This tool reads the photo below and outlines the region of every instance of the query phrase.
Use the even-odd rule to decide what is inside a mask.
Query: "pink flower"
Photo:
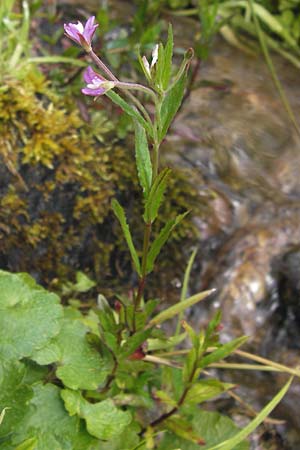
[[[109,90],[115,87],[116,83],[112,81],[107,80],[104,78],[90,67],[87,67],[84,73],[84,80],[87,84],[85,88],[81,89],[83,94],[96,97],[105,94]]]
[[[86,21],[85,27],[79,20],[76,25],[72,23],[64,24],[65,35],[83,47],[87,52],[91,51],[91,41],[96,29],[98,26],[98,24],[94,24],[95,19],[94,15]]]

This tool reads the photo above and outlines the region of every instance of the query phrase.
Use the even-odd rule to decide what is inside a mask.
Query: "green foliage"
[[[7,360],[16,360],[26,357],[30,357],[36,351],[42,347],[53,337],[58,334],[60,327],[62,316],[62,309],[59,303],[59,298],[54,294],[49,293],[37,286],[33,284],[31,279],[27,276],[10,275],[0,270],[0,292],[2,292],[0,299],[0,308],[2,312],[0,319],[0,358]],[[27,323],[31,323],[30,328]]]
[[[122,228],[123,233],[129,249],[134,265],[135,269],[139,275],[141,272],[140,263],[137,254],[136,250],[134,246],[130,230],[126,220],[126,218],[124,210],[117,200],[113,199],[112,203],[112,207],[116,216],[118,219]]]
[[[169,7],[172,11],[177,10],[175,14],[181,15],[191,15],[199,18],[201,27],[199,38],[198,35],[193,46],[197,56],[204,61],[209,55],[214,37],[219,31],[227,41],[238,48],[252,54],[258,50],[258,46],[254,40],[258,41],[257,32],[255,28],[253,15],[250,11],[250,6],[248,0],[170,0],[159,3],[155,0],[148,0],[148,10],[155,9],[157,15],[161,15],[164,7]],[[263,28],[264,36],[267,43],[271,50],[276,51],[298,68],[300,67],[300,13],[298,0],[281,0],[274,2],[267,0],[259,0],[254,2],[254,11]]]
[[[1,360],[0,371],[1,388],[0,391],[0,403],[1,407],[6,408],[5,413],[3,416],[0,428],[0,440],[11,434],[15,428],[15,424],[19,423],[23,418],[25,414],[27,404],[33,396],[32,388],[24,383],[24,379],[26,368],[24,364],[16,360],[9,361]]]
[[[248,1],[240,0],[235,1],[227,0],[219,1],[218,14],[223,20],[223,25],[226,21],[227,25],[224,28],[220,27],[221,33],[232,43],[238,47],[251,51],[256,50],[253,46],[252,39],[245,37],[245,32],[252,37],[259,39],[255,25],[255,18],[260,22],[263,28],[263,32],[267,44],[272,50],[276,51],[293,63],[296,67],[300,67],[300,47],[299,33],[294,31],[299,21],[299,12],[296,5],[288,5],[284,2],[278,1],[278,7],[266,1],[260,2],[254,2],[252,7]]]
[[[216,412],[211,412],[200,410],[194,407],[189,407],[187,411],[189,415],[190,427],[198,433],[204,440],[205,444],[201,445],[201,449],[206,450],[210,449],[211,446],[221,441],[222,442],[226,439],[231,437],[236,434],[238,430],[237,428],[228,417],[223,416]],[[159,447],[159,450],[172,450],[175,448],[181,448],[185,450],[199,450],[199,445],[179,437],[174,437],[174,435],[167,432]],[[248,450],[249,446],[247,442],[244,442],[234,447],[234,450]]]
[[[67,410],[72,417],[75,414],[84,419],[86,422],[88,432],[93,436],[101,440],[109,440],[122,433],[126,427],[130,425],[132,418],[129,412],[122,411],[116,408],[112,400],[108,399],[98,403],[91,404],[85,400],[80,393],[68,390],[64,390],[61,394]]]
[[[169,25],[167,44],[155,47],[151,65],[141,58],[151,88],[136,84],[130,87],[148,93],[154,102],[154,118],[136,97],[127,92],[128,102],[113,92],[110,98],[135,121],[135,146],[137,173],[142,190],[144,215],[140,217],[144,230],[141,258],[135,247],[124,210],[117,199],[113,199],[112,208],[121,226],[138,278],[138,285],[129,296],[119,295],[113,307],[101,293],[84,314],[81,303],[73,299],[68,306],[61,306],[58,296],[39,286],[29,275],[0,272],[0,430],[2,450],[20,449],[43,450],[49,449],[66,450],[102,449],[129,450],[145,448],[167,448],[170,434],[172,448],[177,438],[180,446],[205,445],[211,448],[248,449],[244,439],[278,403],[290,385],[291,379],[255,419],[239,433],[230,420],[200,410],[196,405],[209,401],[233,388],[230,384],[209,377],[209,367],[230,355],[245,341],[244,337],[223,344],[219,339],[220,314],[215,315],[205,330],[196,331],[185,321],[181,322],[185,332],[169,338],[161,324],[177,315],[181,318],[186,309],[205,299],[213,290],[207,291],[185,298],[187,280],[183,292],[183,297],[179,303],[155,313],[158,300],[146,301],[145,290],[147,275],[171,232],[187,213],[180,214],[173,220],[169,220],[156,237],[151,235],[153,224],[159,224],[159,214],[170,179],[170,169],[160,170],[159,147],[182,102],[186,74],[193,52],[187,52],[181,66],[172,80],[173,33]],[[34,166],[33,185],[44,168],[56,175],[51,187],[54,193],[58,188],[56,182],[63,179],[62,199],[69,191],[64,175],[70,183],[76,181],[85,195],[88,184],[90,191],[102,194],[99,184],[93,187],[93,175],[102,176],[103,184],[114,194],[114,177],[110,175],[107,153],[102,154],[104,170],[95,168],[94,152],[89,153],[89,135],[84,127],[75,113],[71,123],[78,133],[68,135],[70,123],[65,124],[66,112],[63,106],[53,114],[53,97],[48,93],[42,78],[38,76],[41,96],[49,100],[47,106],[35,98],[36,89],[24,94],[25,99],[36,100],[36,109],[47,117],[38,118],[31,103],[21,105],[17,95],[14,100],[21,113],[17,118],[4,112],[4,132],[11,131],[16,144],[23,143],[15,161]],[[85,293],[96,286],[85,274],[77,272],[76,282],[65,285],[65,293]],[[4,140],[3,160],[27,193],[29,188],[10,160],[8,141]],[[21,209],[25,220],[30,221],[32,209],[36,215],[36,200],[29,199],[28,212],[25,201],[18,200],[16,207]],[[189,341],[186,355],[175,349],[187,336]],[[105,218],[95,216],[94,226],[103,223],[108,214],[102,203]],[[4,96],[13,86],[8,83],[3,90],[5,103],[12,99]],[[33,133],[27,133],[26,121],[36,126]],[[123,95],[129,84],[120,82],[118,87]],[[111,73],[99,59],[93,58],[106,73]],[[80,216],[75,218],[79,221],[72,224],[75,234],[79,229]],[[45,229],[39,228],[35,231],[38,237],[46,235]],[[147,8],[147,0],[138,11],[141,17]],[[117,187],[119,196],[127,190],[119,183]],[[95,140],[102,141],[101,134],[90,132]],[[55,201],[55,211],[59,217],[61,210]],[[175,351],[165,354],[160,352],[171,347]],[[47,196],[43,200],[43,214],[46,210]],[[6,205],[15,206],[9,197]],[[62,232],[67,228],[61,218]],[[81,144],[80,150],[75,150],[74,144]],[[18,123],[22,113],[25,122]],[[150,144],[154,150],[150,157]],[[190,266],[185,278],[189,278]]]
[[[85,66],[84,62],[74,58],[61,56],[57,57],[48,55],[44,56],[32,57],[32,48],[35,46],[36,40],[30,32],[30,28],[32,16],[39,10],[42,4],[42,0],[23,0],[20,3],[15,0],[2,0],[0,6],[0,80],[16,79],[23,79],[32,69],[32,65],[38,63],[66,63],[81,67]],[[43,37],[40,34],[38,38]]]
[[[112,91],[107,91],[106,95],[125,112],[131,117],[137,121],[149,134],[150,136],[152,135],[152,131],[149,125],[143,117],[137,110],[122,99],[116,92]]]
[[[44,450],[52,448],[66,450],[71,448],[75,450],[91,449],[95,449],[95,441],[92,436],[87,433],[78,417],[70,417],[64,407],[60,394],[60,389],[56,386],[50,383],[44,385],[40,382],[33,385],[33,396],[30,402],[26,405],[25,414],[22,420],[14,423],[14,432],[10,437],[10,441],[13,446],[7,448],[16,448],[15,446],[25,442],[31,445],[31,450]]]
[[[57,337],[49,342],[49,344],[41,349],[32,356],[32,359],[41,365],[54,363],[58,364],[56,376],[63,381],[64,385],[73,389],[96,389],[106,378],[110,369],[110,361],[105,362],[94,348],[90,346],[86,337],[88,329],[84,324],[80,322],[80,315],[77,321],[74,317],[68,318],[67,310],[65,313],[66,317],[62,322],[62,326],[60,332]]]
[[[152,224],[156,220],[158,213],[159,207],[160,207],[166,190],[168,178],[170,175],[170,169],[164,169],[156,178],[153,183],[148,197],[145,203],[145,207],[144,220],[146,224]]]
[[[148,197],[152,182],[152,166],[151,161],[147,139],[145,130],[136,122],[135,125],[135,149],[136,163],[140,184],[142,188],[145,198]]]
[[[152,272],[154,268],[154,264],[157,257],[161,251],[162,248],[167,241],[171,233],[174,229],[185,217],[189,213],[185,213],[178,216],[174,219],[170,219],[161,230],[156,238],[151,245],[149,252],[147,256],[147,264],[146,268],[148,273]]]
[[[162,313],[149,321],[156,302],[144,309],[144,320],[139,331],[129,334],[126,319],[131,306],[124,298],[123,311],[114,314],[103,298],[99,298],[99,306],[88,320],[76,309],[59,305],[57,296],[40,287],[28,275],[0,272],[0,295],[3,325],[13,310],[18,310],[21,305],[32,305],[32,313],[35,318],[35,303],[39,304],[44,314],[39,315],[39,323],[31,322],[26,315],[27,327],[23,325],[24,317],[15,313],[13,333],[20,329],[26,345],[15,338],[15,351],[8,350],[3,346],[0,368],[0,408],[5,411],[0,428],[1,448],[8,450],[17,449],[45,450],[50,448],[79,450],[105,448],[120,450],[131,450],[143,442],[143,430],[147,422],[145,411],[150,407],[156,415],[163,412],[166,404],[171,405],[167,394],[161,390],[164,375],[162,370],[143,361],[145,354],[140,350],[148,340],[152,343],[152,354],[155,354],[154,341],[159,352],[162,347],[158,345],[156,325],[174,315],[175,311]],[[186,408],[165,423],[166,428],[179,436],[186,436],[193,404],[207,401],[233,386],[209,379],[197,381],[194,385],[181,385],[180,389],[188,389],[186,397]],[[115,326],[101,320],[107,314],[115,320]],[[156,404],[153,396],[154,388],[162,401],[161,406]],[[182,338],[171,339],[169,344],[174,346],[182,342]],[[198,438],[199,433],[197,429],[190,434],[190,440]],[[193,300],[179,303],[182,308],[192,304]],[[167,341],[167,337],[159,330],[160,341]],[[94,321],[99,327],[89,326]],[[152,325],[142,329],[147,322]],[[173,406],[177,402],[173,394]],[[135,414],[144,410],[144,414]],[[52,322],[56,325],[53,329]]]

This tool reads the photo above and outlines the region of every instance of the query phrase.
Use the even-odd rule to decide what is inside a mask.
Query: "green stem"
[[[123,82],[120,81],[116,82],[116,87],[126,90],[139,90],[151,96],[154,100],[155,101],[156,100],[156,96],[155,92],[145,86],[142,85],[138,83],[127,82]]]
[[[127,90],[130,89],[137,89],[142,90],[147,93],[152,95],[156,99],[155,93],[150,89],[141,85],[133,83],[128,83],[122,82],[118,79],[95,53],[92,49],[88,53],[91,58],[96,65],[103,71],[110,80],[115,82],[117,87],[121,89],[123,88],[125,93],[135,106],[141,111],[148,123],[152,126],[152,122],[150,117],[148,113],[144,107],[141,103],[132,93]]]
[[[185,272],[182,289],[181,293],[180,302],[184,301],[186,299],[188,287],[188,282],[189,284],[191,270],[196,256],[197,250],[198,249],[194,249],[191,255]],[[183,311],[181,311],[178,316],[178,319],[176,327],[175,336],[179,336],[181,326],[181,322],[183,318]]]
[[[157,178],[159,167],[159,144],[155,143],[154,142],[153,149],[153,179],[155,180],[156,176]]]
[[[150,243],[151,229],[152,224],[150,223],[146,223],[145,226],[144,231],[143,250],[142,257],[142,261],[141,276],[139,282],[138,291],[135,300],[134,305],[134,309],[135,311],[139,308],[145,287],[146,280],[147,262],[148,252]],[[134,323],[134,327],[135,329],[135,325]]]
[[[191,387],[197,368],[197,364],[195,363],[190,375],[186,386],[179,400],[178,401],[176,406],[172,408],[169,412],[163,414],[155,420],[151,422],[149,426],[153,428],[161,423],[176,413],[181,406],[182,406]]]
[[[154,140],[153,145],[153,182],[154,182],[158,174],[159,170],[159,150],[161,142],[159,139],[159,134],[161,126],[160,115],[160,111],[162,102],[164,97],[160,96],[155,98],[155,114],[153,128],[153,136]]]

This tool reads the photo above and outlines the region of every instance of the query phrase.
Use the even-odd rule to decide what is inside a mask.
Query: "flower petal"
[[[94,34],[96,29],[98,26],[98,24],[94,24],[95,18],[95,16],[93,16],[88,19],[84,28],[83,35],[87,41],[87,42],[91,43],[91,40]]]
[[[102,95],[108,90],[102,87],[99,87],[95,89],[95,88],[92,89],[88,87],[81,89],[81,92],[86,95],[95,97],[101,95]]]
[[[81,45],[88,53],[91,49],[91,41],[96,29],[98,26],[98,24],[94,24],[95,20],[95,16],[91,16],[86,22],[85,27],[79,20],[76,24],[72,23],[64,24],[65,34],[71,39]]]
[[[83,75],[84,81],[88,84],[95,82],[94,80],[98,78],[99,82],[106,80],[99,74],[92,69],[92,67],[88,66]]]
[[[80,41],[78,29],[77,29],[75,24],[70,23],[68,24],[64,24],[64,26],[65,34],[71,39],[77,42],[78,43],[80,43]]]

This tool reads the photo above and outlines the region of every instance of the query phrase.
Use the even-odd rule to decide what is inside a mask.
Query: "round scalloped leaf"
[[[56,374],[63,382],[68,387],[75,389],[97,389],[105,380],[110,371],[110,367],[107,366],[99,353],[88,342],[86,338],[87,329],[83,324],[78,321],[72,321],[66,320],[61,333],[58,339],[58,343],[62,351],[62,357],[60,361],[61,366],[57,369]]]
[[[79,392],[73,391],[67,389],[60,392],[65,403],[66,408],[72,416],[76,414],[80,417],[85,419],[88,431],[92,435],[102,440],[110,440],[120,435],[129,426],[132,421],[131,413],[121,410],[116,407],[111,399],[107,399],[97,403],[91,404],[83,398]]]
[[[7,359],[19,359],[23,357],[29,357],[33,352],[46,345],[49,340],[59,333],[61,325],[61,319],[63,315],[63,311],[59,301],[59,297],[54,294],[48,292],[36,284],[34,280],[28,275],[22,274],[12,274],[4,271],[0,271],[0,356]]]
[[[43,385],[39,383],[33,386],[34,391],[34,395],[29,404],[29,407],[23,420],[16,428],[11,441],[15,445],[10,448],[14,449],[22,444],[30,441],[35,442],[34,450],[94,450],[99,447],[99,442],[87,433],[85,429],[84,422],[77,417],[70,417],[65,409],[60,396],[60,388],[51,384]]]
[[[26,370],[25,365],[17,361],[7,361],[5,362],[1,362],[0,367],[0,409],[2,410],[6,408],[0,427],[0,441],[6,436],[13,432],[18,423],[22,420],[26,412],[27,404],[33,395],[33,392],[31,388],[23,383]]]
[[[110,372],[110,364],[102,358],[99,352],[88,343],[86,336],[88,329],[81,321],[81,315],[78,319],[70,317],[70,312],[64,311],[67,317],[63,320],[61,330],[58,336],[53,339],[48,345],[33,355],[33,359],[39,364],[49,364],[55,362],[58,366],[56,373],[57,377],[63,381],[64,385],[72,389],[87,389],[92,390],[96,389],[103,383]]]

